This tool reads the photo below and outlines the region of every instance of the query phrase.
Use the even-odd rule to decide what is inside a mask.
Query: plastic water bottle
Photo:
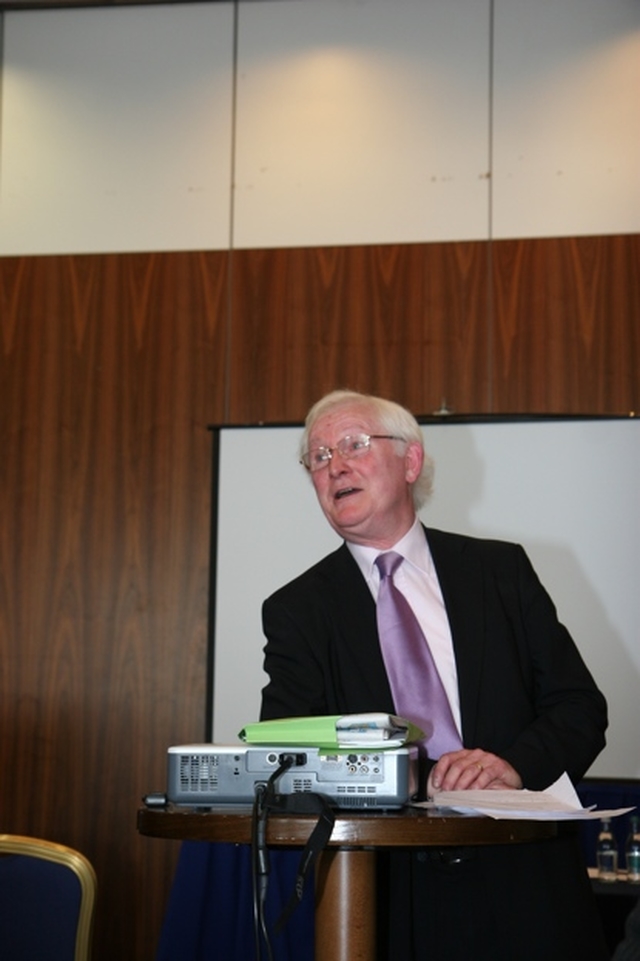
[[[630,830],[626,842],[625,849],[627,876],[627,880],[632,883],[640,884],[640,818],[637,816],[630,816]]]
[[[618,858],[618,853],[617,844],[612,832],[610,819],[602,818],[600,832],[597,839],[596,850],[596,854],[598,877],[601,881],[608,882],[614,882],[617,880]]]

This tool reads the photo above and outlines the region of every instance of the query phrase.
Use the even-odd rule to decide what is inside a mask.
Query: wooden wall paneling
[[[429,415],[445,401],[449,409],[461,414],[487,413],[491,411],[489,338],[490,320],[489,283],[489,244],[482,241],[422,245],[421,250],[421,269],[425,277],[425,291],[423,329],[424,379],[420,387],[421,393],[408,404],[415,412]]]
[[[461,411],[485,409],[487,389],[487,249],[484,243],[445,244],[379,245],[348,247],[233,251],[231,318],[233,331],[230,355],[230,422],[301,420],[309,406],[326,391],[342,386],[391,396],[419,413],[431,412],[447,395]]]
[[[45,836],[77,847],[93,860],[100,884],[95,949],[96,961],[113,957],[142,961],[153,958],[175,860],[176,847],[138,837],[134,817],[143,792],[164,787],[166,746],[204,736],[208,589],[210,453],[209,422],[222,416],[227,254],[162,255],[0,259],[1,355],[0,441],[2,445],[0,607],[0,766],[5,773],[0,800],[2,830]]]
[[[594,301],[594,309],[598,322],[593,350],[594,356],[599,362],[594,384],[594,400],[599,410],[626,413],[631,412],[640,413],[640,234],[606,237],[606,242],[593,245],[593,256],[589,257],[592,246],[582,241],[578,246],[583,252],[585,273],[594,272],[590,288]]]
[[[640,237],[636,235],[516,240],[493,242],[493,368],[494,412],[541,413],[626,413],[640,404]]]

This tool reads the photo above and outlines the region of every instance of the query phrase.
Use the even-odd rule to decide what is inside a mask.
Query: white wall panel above
[[[233,18],[232,4],[213,4],[22,12],[5,15],[0,186],[0,255],[224,248],[229,244],[229,194],[231,157]]]
[[[628,233],[640,230],[640,4],[635,0],[568,0],[532,4],[530,0],[496,0],[495,27],[493,187],[493,234],[495,238]]]
[[[238,5],[238,37],[233,2],[10,12],[5,14],[0,117],[0,255],[399,243],[639,232],[640,223],[640,2],[634,0],[323,0],[247,0]]]
[[[426,3],[422,0],[313,0],[277,0],[267,3],[245,3],[240,8],[238,70],[234,244],[239,247],[264,247],[486,239],[488,230],[489,0],[449,0],[445,3]]]

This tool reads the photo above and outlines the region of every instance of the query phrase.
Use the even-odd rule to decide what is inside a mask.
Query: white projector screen
[[[435,492],[421,514],[426,525],[475,535],[513,540],[522,543],[608,701],[610,714],[608,744],[589,772],[589,777],[640,778],[640,422],[633,418],[554,418],[477,420],[453,418],[422,423],[426,447],[436,464]],[[243,725],[258,718],[261,690],[267,680],[262,668],[261,601],[340,543],[320,512],[309,478],[296,459],[301,426],[214,427],[214,501],[213,505],[210,688],[212,722],[211,739],[220,744],[234,744]]]

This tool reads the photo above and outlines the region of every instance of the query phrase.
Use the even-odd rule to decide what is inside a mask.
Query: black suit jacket
[[[512,763],[529,789],[544,789],[566,770],[575,782],[580,779],[605,744],[606,704],[567,630],[559,623],[554,606],[520,545],[425,529],[450,621],[458,676],[464,745],[494,752]],[[265,668],[271,680],[263,691],[262,718],[395,710],[379,647],[374,600],[348,548],[344,545],[267,599],[263,606],[263,624],[266,637]]]
[[[464,745],[488,750],[509,760],[529,789],[545,789],[565,770],[577,782],[603,747],[607,721],[605,702],[521,546],[478,539],[428,529],[426,533],[448,613],[457,667]],[[396,961],[515,961],[601,961],[608,956],[574,829],[551,841],[525,845],[505,845],[455,851],[394,851],[379,872],[379,956]],[[265,667],[270,679],[263,692],[261,718],[394,710],[393,702],[379,647],[374,601],[356,562],[344,545],[264,601],[263,624],[266,636]]]

